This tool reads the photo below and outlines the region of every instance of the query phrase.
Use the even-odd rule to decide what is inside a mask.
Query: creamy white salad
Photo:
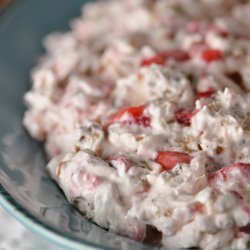
[[[22,121],[33,138],[44,142],[46,152],[50,161],[47,167],[50,174],[64,192],[68,200],[87,218],[108,230],[136,240],[172,249],[196,247],[204,249],[245,249],[250,246],[250,17],[250,1],[232,0],[111,0],[89,3],[83,7],[81,17],[71,22],[71,32],[50,34],[43,42],[47,52],[32,73],[32,89],[24,95],[28,108]]]

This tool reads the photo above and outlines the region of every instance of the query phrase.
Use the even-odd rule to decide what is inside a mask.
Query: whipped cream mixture
[[[24,124],[33,138],[45,142],[45,149],[49,158],[48,171],[64,192],[68,200],[89,219],[104,228],[136,240],[172,249],[196,247],[204,249],[245,249],[250,246],[250,39],[250,2],[238,0],[110,0],[91,3],[84,6],[82,16],[71,22],[72,30],[66,33],[55,33],[48,36],[44,42],[47,53],[32,72],[32,88],[24,97],[29,108],[24,115]]]

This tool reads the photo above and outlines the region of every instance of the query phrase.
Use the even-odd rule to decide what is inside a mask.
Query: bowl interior
[[[6,198],[6,202],[11,206],[28,215],[19,220],[31,220],[40,227],[62,237],[70,242],[76,242],[80,244],[111,249],[149,249],[144,245],[122,237],[115,235],[104,230],[86,220],[73,208],[69,204],[62,193],[55,184],[49,177],[45,169],[46,159],[42,149],[42,145],[32,140],[22,126],[22,118],[25,107],[23,103],[23,95],[30,87],[30,71],[36,64],[39,57],[43,52],[41,44],[42,38],[50,32],[59,30],[63,31],[69,29],[68,24],[70,19],[80,15],[80,8],[82,4],[88,2],[83,0],[45,0],[41,1],[27,0],[17,0],[13,6],[0,18],[0,113],[1,120],[0,131],[0,182],[5,190],[12,196],[13,203]],[[7,197],[2,194],[1,198]]]

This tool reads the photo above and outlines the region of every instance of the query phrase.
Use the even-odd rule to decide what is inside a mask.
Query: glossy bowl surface
[[[0,196],[0,204],[16,218],[32,230],[65,249],[91,249],[95,248],[108,249],[153,249],[145,245],[111,233],[106,231],[84,219],[66,200],[63,194],[56,185],[49,177],[45,169],[46,159],[42,149],[42,145],[31,139],[22,126],[22,118],[25,107],[23,101],[23,95],[30,87],[30,70],[35,66],[39,56],[43,54],[41,42],[45,35],[53,31],[63,31],[69,29],[69,20],[80,15],[80,6],[89,1],[79,0],[16,0],[12,5],[0,18],[0,122]]]

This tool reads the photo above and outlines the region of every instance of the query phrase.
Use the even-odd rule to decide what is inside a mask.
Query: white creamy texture
[[[250,48],[249,37],[250,23],[247,15],[250,5],[249,1],[229,0],[212,1],[204,0],[194,1],[156,0],[111,0],[87,4],[83,9],[83,16],[71,22],[72,30],[66,33],[55,33],[48,36],[44,42],[47,53],[32,72],[32,88],[24,97],[29,108],[25,113],[23,122],[32,137],[45,142],[45,149],[49,158],[48,171],[65,193],[67,199],[89,219],[109,230],[136,240],[173,249],[196,247],[207,249],[246,249],[250,244],[250,96]]]
[[[189,106],[193,99],[193,92],[188,79],[179,72],[173,70],[158,66],[153,66],[149,68],[143,68],[138,72],[134,75],[130,76],[127,78],[117,81],[117,85],[116,89],[114,93],[115,103],[119,106],[120,103],[134,106],[143,104],[148,101],[151,101],[152,99],[165,98],[168,100],[179,100],[180,106]]]

